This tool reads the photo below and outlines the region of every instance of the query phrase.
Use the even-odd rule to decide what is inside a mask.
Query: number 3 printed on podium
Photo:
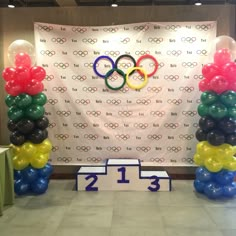
[[[152,176],[151,175],[150,180],[153,179],[153,182],[152,180],[151,185],[154,185],[154,187],[150,186],[149,185],[148,190],[152,191],[150,192],[155,192],[159,190],[160,188],[159,182],[159,178],[156,176]]]

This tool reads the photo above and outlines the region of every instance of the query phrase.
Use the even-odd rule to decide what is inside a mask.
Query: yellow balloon
[[[223,167],[223,163],[212,157],[208,157],[210,158],[206,158],[204,162],[205,167],[210,171],[213,172],[219,172]]]
[[[235,158],[231,157],[233,158],[229,161],[229,160],[225,162],[224,163],[224,169],[231,171],[236,171],[236,162]]]
[[[38,153],[47,154],[52,150],[52,145],[50,141],[48,140],[50,139],[45,139],[42,143],[38,144],[37,144],[34,146],[38,149],[37,150]]]
[[[34,168],[39,169],[43,168],[47,163],[49,158],[49,155],[47,154],[40,154],[31,158],[30,163]]]
[[[216,154],[218,156],[222,158],[225,158],[230,157],[234,155],[234,150],[233,146],[232,146],[228,144],[223,144],[219,146],[218,145],[218,150]]]
[[[21,150],[21,146],[16,146],[12,144],[11,145],[13,152],[13,156],[18,155],[19,154]]]
[[[22,145],[21,150],[21,155],[26,157],[30,158],[35,155],[36,151],[36,148],[34,144],[30,142],[26,142]]]
[[[197,165],[202,166],[200,165],[204,165],[204,160],[201,155],[200,155],[196,153],[196,155],[195,153],[193,160],[194,158],[194,163]]]
[[[15,170],[21,170],[25,168],[29,165],[29,161],[28,158],[24,157],[21,156],[21,155],[17,155],[13,157],[13,166]]]

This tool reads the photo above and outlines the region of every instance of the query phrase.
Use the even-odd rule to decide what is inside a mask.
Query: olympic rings
[[[126,75],[126,81],[128,86],[133,89],[140,89],[146,86],[147,82],[148,82],[148,78],[147,74],[143,68],[139,67],[132,67],[134,68],[129,68]],[[144,77],[144,81],[139,85],[137,85],[131,84],[129,77],[129,75],[135,70],[141,71],[141,72]]]
[[[149,54],[144,54],[146,55],[143,55],[138,59],[136,64],[138,68],[139,66],[140,68],[140,62],[144,59],[149,59],[153,60],[154,64],[154,69],[151,73],[147,74],[147,77],[153,76],[156,72],[158,68],[158,64],[157,60],[153,56]],[[142,75],[143,75],[142,71],[139,71],[139,74]]]
[[[113,69],[115,68],[115,64],[113,60],[108,56],[103,56],[105,55],[101,56],[100,56],[94,61],[93,66],[94,71],[96,74],[97,75],[100,77],[105,78],[106,76],[107,75],[103,75],[98,72],[96,67],[97,67],[98,60],[99,62],[101,59],[105,59],[111,62],[112,66],[112,70]]]
[[[137,66],[136,65],[136,61],[135,60],[131,55],[127,54],[124,54],[120,56],[116,59],[115,64],[115,68],[118,68],[118,64],[120,60],[124,58],[128,58],[131,59],[132,63],[133,61],[133,67]],[[134,71],[130,74],[132,74],[136,71]]]
[[[125,75],[123,71],[117,68],[114,68],[110,70],[106,73],[105,78],[105,83],[108,88],[112,90],[118,90],[124,87],[124,86],[126,82],[126,80]],[[119,75],[121,75],[122,76],[124,80],[122,84],[118,87],[114,87],[110,86],[108,82],[108,78],[112,75],[115,70]]]

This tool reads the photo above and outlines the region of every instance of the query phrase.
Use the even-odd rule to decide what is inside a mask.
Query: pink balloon
[[[236,91],[236,80],[230,80],[229,83],[228,89],[234,91]]]
[[[34,79],[30,81],[29,82],[26,86],[25,88],[25,92],[30,95],[35,95],[43,91],[44,87],[43,83],[41,81],[35,80]]]
[[[228,63],[224,66],[222,71],[224,76],[229,80],[236,80],[236,62],[230,62]]]
[[[31,67],[31,60],[30,56],[26,53],[18,53],[17,55],[16,53],[15,60],[15,65],[16,67],[21,66],[29,68]]]
[[[228,49],[221,49],[217,51],[214,55],[214,62],[219,66],[223,66],[231,61],[231,55]]]
[[[45,69],[39,66],[33,66],[35,67],[31,67],[30,71],[31,77],[31,79],[36,79],[34,80],[42,81],[46,76],[46,71],[44,70]]]
[[[199,84],[199,90],[203,92],[209,90],[210,88],[209,84],[209,80],[205,79],[204,79],[200,81]]]
[[[216,76],[210,81],[209,85],[210,83],[210,90],[212,90],[219,94],[220,94],[225,91],[228,90],[229,84],[229,83],[225,77],[221,76]]]
[[[213,77],[221,74],[220,68],[217,65],[213,63],[209,63],[205,65],[204,65],[202,69],[202,73],[205,78],[208,79],[212,79]]]
[[[27,67],[19,66],[20,67],[16,67],[16,78],[15,78],[19,83],[24,85],[28,83],[30,79],[30,73],[28,68]]]
[[[23,93],[23,87],[18,83],[16,82],[18,81],[12,80],[8,81],[7,81],[5,85],[5,89],[7,93],[13,96],[16,96],[22,93]]]
[[[4,69],[2,73],[2,76],[5,81],[9,81],[13,79],[15,79],[16,73],[16,72],[15,68],[11,67],[8,67]]]

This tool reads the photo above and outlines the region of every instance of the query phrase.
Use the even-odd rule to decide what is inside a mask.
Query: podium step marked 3
[[[171,191],[171,179],[168,175],[166,171],[141,171],[141,164],[139,159],[108,159],[104,165],[98,166],[82,166],[77,173],[76,184],[77,191],[149,191],[153,192],[160,191]]]

